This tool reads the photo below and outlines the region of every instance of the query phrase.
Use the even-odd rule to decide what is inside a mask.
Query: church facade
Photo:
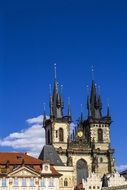
[[[73,187],[79,185],[82,181],[82,179],[86,180],[88,176],[94,173],[101,177],[105,174],[109,173],[113,173],[115,170],[113,152],[114,154],[114,149],[112,149],[110,142],[110,133],[111,117],[109,108],[108,106],[106,115],[103,115],[102,110],[102,103],[100,95],[97,94],[96,86],[94,80],[92,81],[90,94],[87,98],[87,106],[88,114],[86,119],[83,119],[83,114],[81,113],[80,117],[76,126],[71,129],[72,118],[70,104],[68,106],[68,111],[67,116],[63,114],[64,105],[64,101],[62,95],[59,91],[58,81],[55,78],[53,93],[50,94],[50,118],[46,120],[46,116],[44,112],[44,121],[43,125],[45,130],[45,136],[46,144],[43,149],[38,159],[49,160],[63,176],[60,179],[61,189],[73,189]]]

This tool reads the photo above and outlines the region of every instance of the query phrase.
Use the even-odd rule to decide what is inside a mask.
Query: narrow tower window
[[[65,178],[64,183],[64,187],[67,187],[68,186],[68,182],[67,178]]]
[[[98,142],[103,142],[103,130],[102,129],[98,129]]]
[[[50,131],[48,129],[47,134],[47,143],[50,144]]]
[[[59,130],[59,141],[63,141],[64,139],[63,129],[61,127]]]

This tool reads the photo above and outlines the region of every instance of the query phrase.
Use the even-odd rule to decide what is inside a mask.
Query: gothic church
[[[63,172],[63,179],[61,179],[61,188],[67,186],[69,187],[70,184],[75,184],[75,186],[85,179],[93,173],[95,173],[101,177],[105,174],[114,172],[115,168],[114,163],[114,159],[113,155],[114,151],[110,144],[110,131],[111,117],[109,107],[107,109],[107,114],[104,116],[102,112],[102,104],[100,95],[98,95],[94,79],[92,81],[90,94],[87,98],[87,106],[88,114],[87,119],[83,119],[82,112],[76,127],[74,128],[72,133],[71,126],[72,119],[70,105],[69,103],[68,107],[68,111],[67,116],[63,114],[64,105],[64,101],[62,95],[59,91],[58,81],[55,78],[54,85],[53,94],[50,94],[50,117],[48,120],[44,112],[44,121],[43,126],[45,130],[45,138],[46,144],[43,148],[40,154],[39,159],[45,160],[49,160],[56,168],[61,173]],[[66,188],[71,190],[71,185],[70,188]],[[68,173],[68,176],[65,175]],[[70,171],[70,173],[67,172]]]

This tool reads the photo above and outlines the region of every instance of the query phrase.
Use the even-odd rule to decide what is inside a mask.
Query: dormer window
[[[45,171],[48,171],[48,165],[45,165],[44,168]]]

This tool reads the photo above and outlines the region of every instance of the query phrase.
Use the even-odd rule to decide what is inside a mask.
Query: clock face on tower
[[[82,131],[78,131],[77,135],[79,135],[77,136],[81,138],[83,136],[83,132]]]

